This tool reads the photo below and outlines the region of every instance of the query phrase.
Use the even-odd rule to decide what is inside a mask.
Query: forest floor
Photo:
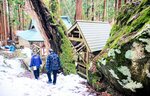
[[[88,84],[86,79],[80,77],[80,76],[76,74],[72,74],[65,76],[62,73],[58,74],[57,82],[56,85],[51,84],[47,84],[47,80],[48,80],[46,73],[41,73],[39,78],[38,80],[34,79],[34,77],[33,73],[27,70],[23,67],[21,61],[20,63],[20,58],[5,58],[2,53],[0,56],[0,96],[113,96],[109,94],[108,93],[107,91],[103,92],[97,92],[90,86]],[[30,54],[30,50],[22,50],[23,53],[27,52],[27,58]],[[117,94],[116,94],[115,96],[122,96]]]
[[[0,87],[1,93],[0,91],[0,96],[96,96],[96,93],[95,93],[89,89],[86,85],[86,80],[78,76],[73,74],[65,76],[62,73],[58,74],[57,82],[56,85],[51,84],[47,84],[47,76],[45,73],[41,74],[40,73],[40,77],[38,80],[34,79],[34,77],[32,73],[22,68],[20,63],[18,59],[4,59],[3,56],[0,56]]]

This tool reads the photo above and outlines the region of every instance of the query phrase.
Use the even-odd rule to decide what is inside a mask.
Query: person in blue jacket
[[[48,56],[47,55],[46,65],[46,69],[48,78],[48,82],[46,83],[51,83],[52,81],[51,77],[51,73],[53,73],[53,85],[57,84],[56,83],[58,70],[60,69],[61,65],[60,64],[60,60],[58,54],[57,54],[51,49],[48,51],[50,52]]]
[[[42,63],[42,59],[41,61],[40,55],[36,54],[38,53],[34,51],[32,57],[31,58],[30,67],[32,67],[35,78],[36,79],[40,78],[39,77],[40,71],[40,66]]]

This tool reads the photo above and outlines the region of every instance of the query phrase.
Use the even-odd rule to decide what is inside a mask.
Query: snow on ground
[[[77,75],[73,75],[73,74],[67,76],[61,75],[63,74],[58,74],[57,82],[56,85],[51,84],[47,84],[47,75],[45,74],[41,74],[39,80],[29,78],[22,75],[19,75],[25,73],[25,71],[22,67],[21,69],[21,65],[18,59],[4,59],[3,56],[0,56],[0,96],[97,96],[93,93],[90,93],[84,84],[81,84],[81,82],[86,82],[86,80],[82,78]]]

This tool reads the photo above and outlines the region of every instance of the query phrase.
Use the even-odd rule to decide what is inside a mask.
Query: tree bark
[[[89,11],[90,9],[89,4],[89,0],[86,0],[87,6],[87,16],[86,14],[88,20],[89,17]]]
[[[103,15],[103,21],[105,21],[106,15],[106,4],[107,0],[104,0],[104,4]]]
[[[76,7],[75,20],[82,20],[82,0],[76,0]]]
[[[118,11],[121,7],[121,0],[118,0]]]
[[[3,23],[4,25],[4,44],[7,45],[7,41],[8,33],[8,27],[7,23],[8,25],[7,20],[7,0],[4,0],[3,3],[3,9],[4,17],[3,15],[4,20],[3,18],[4,22]]]
[[[8,0],[8,8],[9,16],[8,14],[9,26],[9,39],[12,40],[12,29],[11,18],[11,14],[10,10],[11,12],[10,7],[10,2]]]
[[[61,50],[61,37],[57,30],[57,28],[53,21],[53,17],[52,14],[49,13],[48,9],[47,9],[42,1],[43,0],[28,0],[24,1],[26,2],[26,8],[31,17],[36,20],[37,27],[40,31],[43,38],[44,38],[44,42],[48,53],[48,49],[51,48],[56,52],[59,53]]]
[[[2,40],[2,36],[3,32],[2,21],[3,20],[2,17],[2,11],[3,13],[2,8],[2,3],[0,1],[0,41],[3,41]],[[1,43],[2,43],[3,42],[1,42]]]
[[[127,2],[127,0],[124,0],[125,5]]]
[[[92,6],[92,13],[91,11],[92,15],[91,20],[94,21],[95,20],[94,16],[95,18],[94,11],[95,11],[94,6],[94,0],[92,0],[91,4]]]
[[[115,13],[117,13],[117,0],[115,0]]]

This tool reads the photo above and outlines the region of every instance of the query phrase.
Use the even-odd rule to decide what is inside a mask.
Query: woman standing
[[[36,79],[40,78],[39,77],[40,71],[40,66],[42,63],[42,59],[41,61],[40,55],[38,55],[36,51],[34,51],[32,56],[31,59],[30,67],[32,67],[35,78]]]

